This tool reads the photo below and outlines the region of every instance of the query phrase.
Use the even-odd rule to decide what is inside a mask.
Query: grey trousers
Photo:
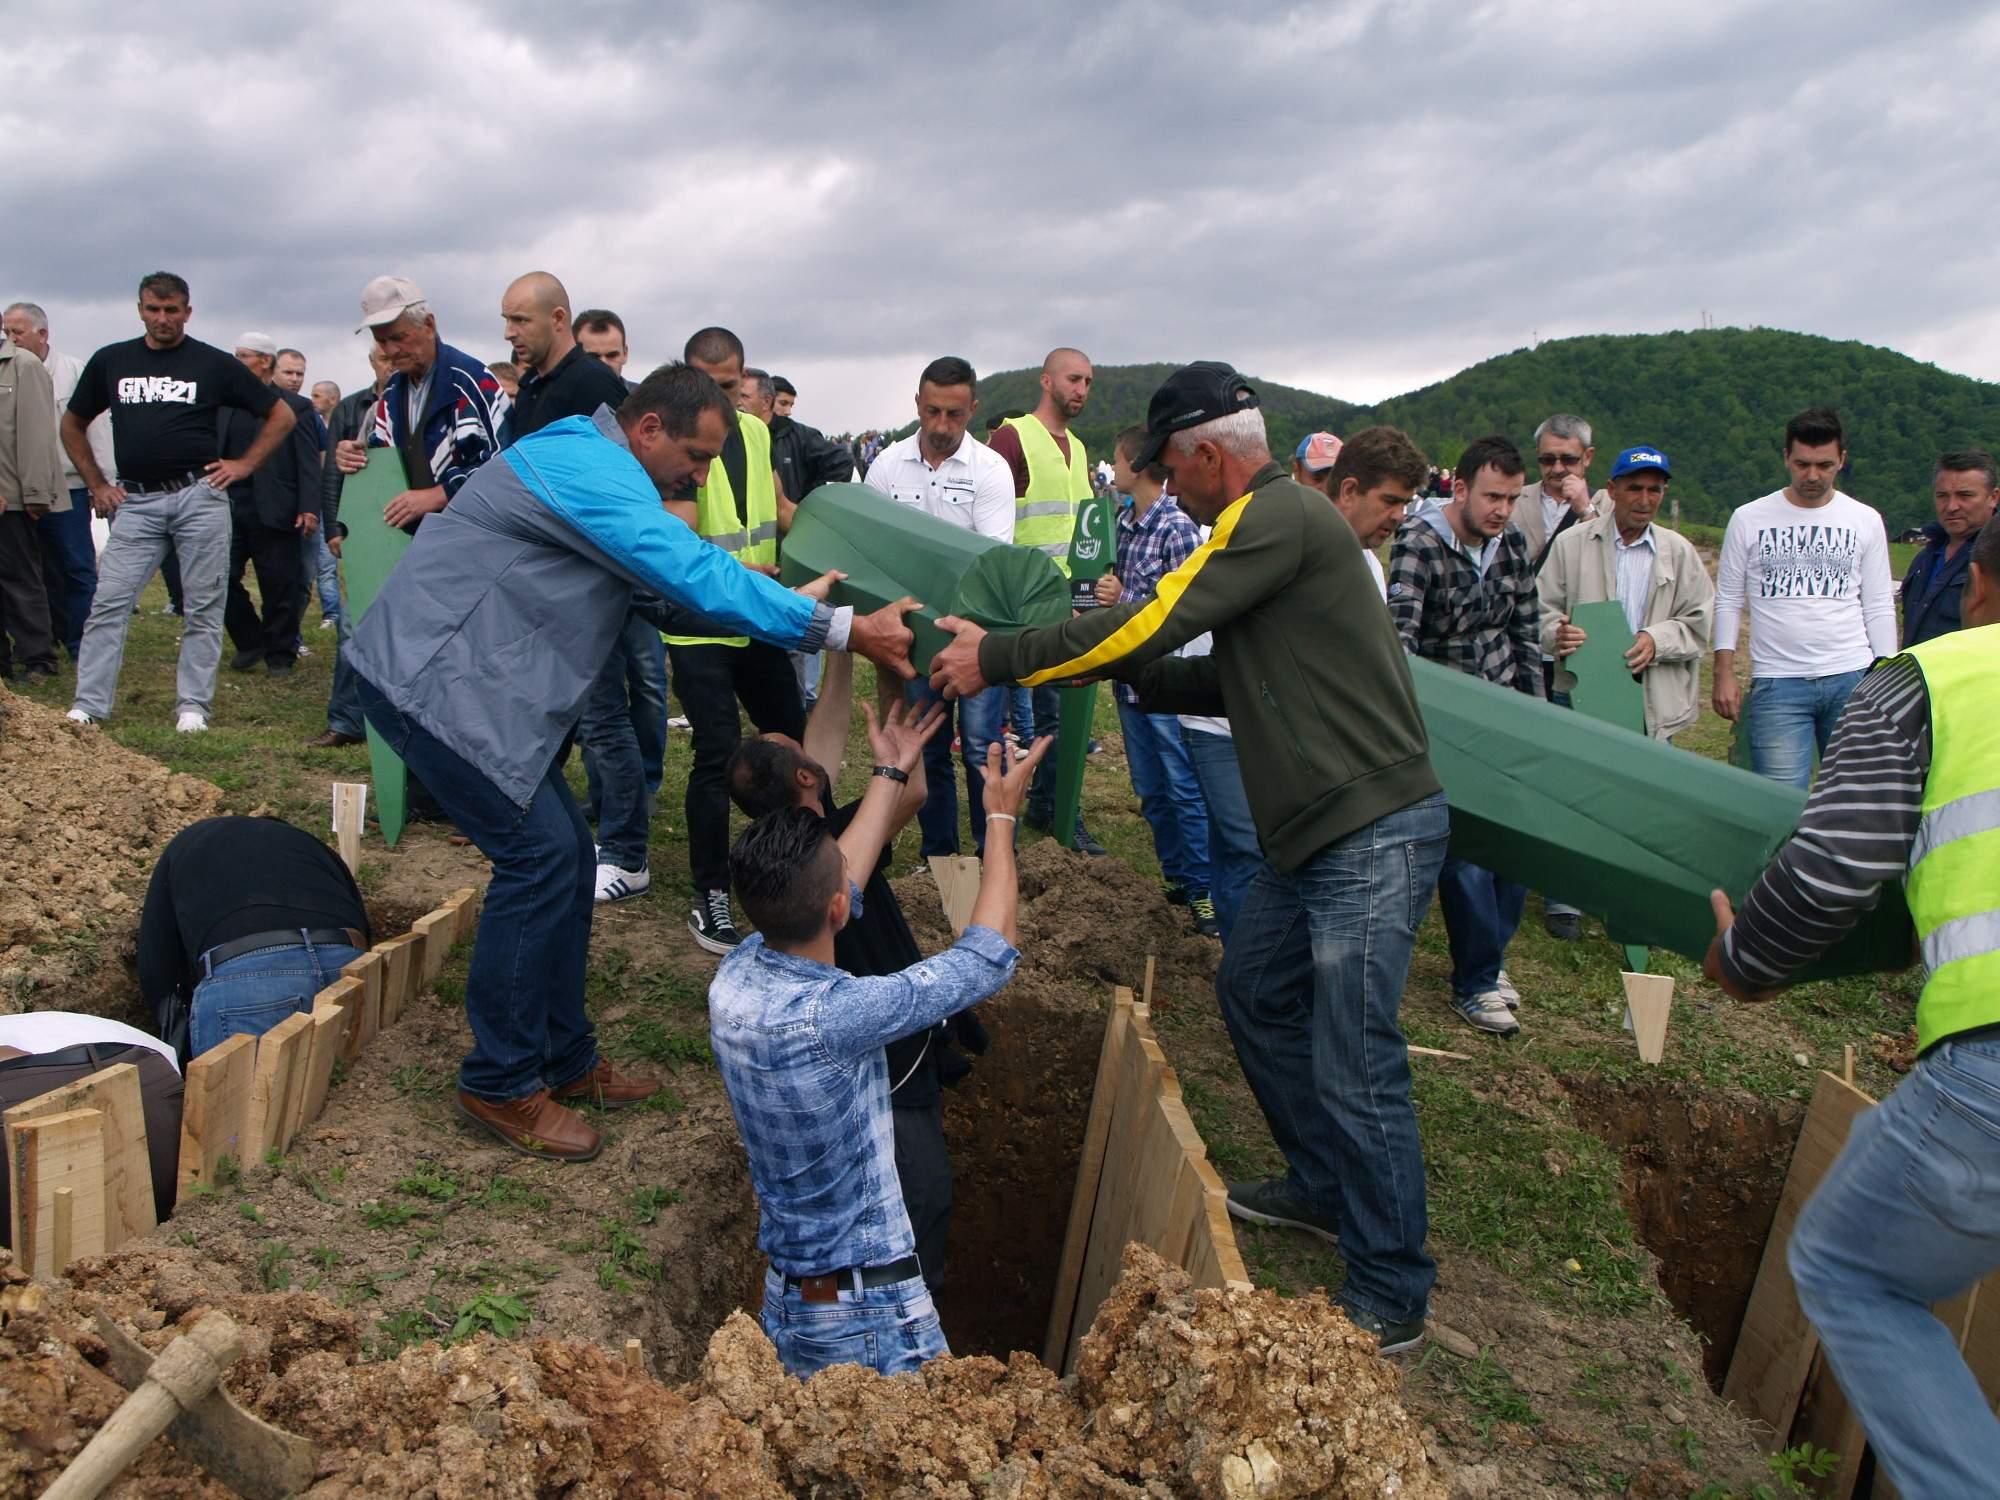
[[[81,641],[74,707],[101,721],[111,713],[134,602],[162,562],[171,539],[182,573],[184,616],[177,676],[177,711],[209,712],[221,659],[226,578],[232,526],[227,498],[202,481],[178,492],[128,497],[112,518],[109,538],[99,560],[98,590]]]

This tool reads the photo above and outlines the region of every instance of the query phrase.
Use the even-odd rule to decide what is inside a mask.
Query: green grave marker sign
[[[344,478],[338,519],[349,529],[341,548],[347,604],[355,624],[362,620],[413,538],[382,518],[388,503],[409,488],[400,458],[388,448],[370,449],[368,468]],[[397,755],[387,747],[371,723],[366,730],[375,805],[385,843],[394,848],[404,828],[407,804],[407,770]]]

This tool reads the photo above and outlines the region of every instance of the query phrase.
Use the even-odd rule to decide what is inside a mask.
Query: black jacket
[[[855,472],[852,456],[846,446],[829,440],[818,430],[787,417],[775,418],[770,424],[772,465],[783,485],[787,498],[796,503],[821,485],[851,481]]]
[[[276,393],[292,410],[296,420],[290,434],[248,479],[229,488],[232,517],[239,522],[255,521],[273,529],[292,530],[300,514],[319,514],[322,456],[317,435],[317,414],[309,399],[281,389]],[[223,407],[218,414],[221,457],[238,458],[248,451],[262,428],[262,418],[235,408]]]
[[[371,386],[343,397],[328,419],[330,443],[321,483],[321,511],[323,524],[329,536],[345,536],[345,528],[338,525],[339,503],[345,478],[333,461],[332,444],[345,440],[364,441],[378,394]]]
[[[1901,586],[1904,649],[1963,628],[1962,596],[1978,532],[1974,533],[1953,557],[1945,555],[1948,538],[1942,527],[1933,521],[1924,528],[1928,543],[1910,562]]]

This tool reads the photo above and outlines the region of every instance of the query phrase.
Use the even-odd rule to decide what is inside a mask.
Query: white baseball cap
[[[274,357],[278,352],[278,347],[274,339],[268,334],[251,331],[240,334],[233,345],[234,349]]]
[[[409,308],[425,304],[426,299],[415,283],[407,278],[384,274],[373,279],[365,286],[361,295],[362,322],[356,333],[392,322]]]

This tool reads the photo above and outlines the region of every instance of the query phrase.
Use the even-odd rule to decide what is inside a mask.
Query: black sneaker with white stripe
[[[710,953],[726,955],[740,943],[740,935],[733,923],[729,895],[726,889],[702,891],[689,916],[688,928],[698,945]]]

